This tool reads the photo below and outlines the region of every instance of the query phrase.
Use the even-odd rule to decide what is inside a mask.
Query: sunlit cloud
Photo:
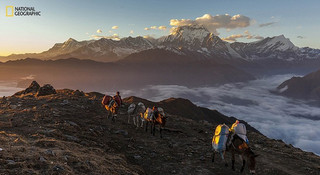
[[[264,37],[257,35],[253,35],[248,31],[247,30],[243,33],[245,34],[236,34],[223,38],[221,38],[222,40],[230,42],[234,42],[238,40],[237,39],[243,38],[250,39],[255,39],[259,40],[264,39]]]
[[[155,39],[155,35],[145,35],[142,37],[148,40],[153,43],[157,42],[156,37]]]
[[[155,35],[144,35],[143,38],[149,39],[152,38],[150,39],[155,39]]]
[[[246,37],[242,34],[235,34],[237,35],[232,35],[225,38],[222,38],[222,40],[226,41],[230,41],[233,42],[237,40],[235,39],[242,38]]]
[[[158,29],[161,30],[166,30],[168,28],[165,26],[159,26]]]
[[[187,19],[171,19],[170,21],[170,25],[175,27],[179,26],[194,25],[201,25],[205,27],[211,32],[215,34],[219,34],[216,30],[222,28],[228,29],[243,28],[250,26],[250,21],[252,20],[248,17],[243,15],[238,14],[233,16],[228,15],[230,14],[219,15],[213,16],[209,14],[206,14],[201,17],[196,18],[195,20]]]
[[[95,39],[99,39],[103,38],[107,39],[120,40],[120,38],[118,34],[114,34],[110,36],[96,35],[91,35],[91,37]]]
[[[31,75],[24,77],[23,77],[20,79],[27,80],[31,80],[35,79],[36,75],[31,74]]]
[[[103,30],[99,29],[98,28],[97,33],[102,33],[102,31]]]
[[[168,28],[165,26],[158,26],[160,27],[156,26],[150,26],[152,27],[147,27],[143,29],[146,30],[165,30]]]
[[[113,26],[112,29],[118,29],[120,27],[118,26]]]

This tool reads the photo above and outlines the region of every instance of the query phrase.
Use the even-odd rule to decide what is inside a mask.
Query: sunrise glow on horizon
[[[55,43],[62,43],[69,38],[73,38],[79,41],[103,38],[117,39],[130,36],[134,37],[141,36],[147,36],[158,38],[165,35],[169,35],[172,28],[183,25],[200,24],[206,26],[210,31],[229,42],[239,41],[240,42],[252,42],[263,38],[283,35],[288,38],[298,47],[303,47],[320,48],[320,35],[318,31],[320,24],[314,22],[316,16],[320,16],[320,12],[318,9],[320,2],[315,0],[311,0],[301,4],[301,1],[293,1],[285,0],[280,2],[275,0],[254,2],[248,0],[233,2],[230,1],[226,2],[208,0],[199,2],[193,1],[157,1],[153,0],[147,1],[131,1],[127,0],[115,1],[100,1],[96,0],[90,1],[83,0],[75,1],[68,1],[58,0],[54,1],[46,0],[17,0],[13,1],[5,0],[0,6],[0,56],[6,56],[12,54],[33,53],[37,53],[45,51],[52,47]],[[5,15],[7,6],[22,7],[35,7],[36,11],[41,11],[41,16],[33,16],[23,17],[19,16],[9,17]]]

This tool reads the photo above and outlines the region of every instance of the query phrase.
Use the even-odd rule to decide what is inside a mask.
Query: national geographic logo
[[[38,11],[34,8],[36,7],[18,7],[10,6],[6,6],[6,16],[8,17],[19,16],[23,17],[28,16],[41,16],[41,11]]]

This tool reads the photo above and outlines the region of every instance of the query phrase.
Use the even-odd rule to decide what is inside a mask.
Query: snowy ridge
[[[279,35],[281,36],[278,36],[271,38],[271,40],[266,43],[265,46],[265,47],[274,48],[274,50],[285,51],[290,49],[295,50],[299,49],[289,40],[290,39],[284,37],[284,35]]]
[[[210,33],[207,29],[202,26],[184,26],[182,27],[178,27],[173,30],[171,34],[171,35],[175,37],[172,37],[173,40],[176,39],[184,40],[186,42],[192,42],[196,40],[200,41],[202,43],[206,37],[209,37],[207,36],[211,34]]]
[[[320,49],[300,48],[296,47],[289,39],[284,37],[284,35],[281,35],[270,38],[269,37],[262,40],[249,43],[242,43],[236,42],[229,45],[244,59],[250,61],[269,59],[273,59],[284,60],[290,62],[295,61],[299,61],[307,59],[320,59]]]
[[[68,40],[63,43],[59,43],[55,44],[52,48],[47,51],[43,52],[43,57],[47,57],[52,56],[50,57],[57,56],[63,54],[67,54],[76,50],[94,41],[90,40],[91,41],[83,41],[79,42],[76,40],[72,38],[69,38]]]
[[[226,43],[226,45],[228,49],[230,55],[237,58],[242,58],[232,47],[231,49],[230,43]]]

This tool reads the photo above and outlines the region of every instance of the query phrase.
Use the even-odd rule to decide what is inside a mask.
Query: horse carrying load
[[[216,128],[215,133],[212,140],[212,146],[215,151],[220,152],[225,151],[226,149],[226,145],[228,138],[229,131],[229,127],[227,125],[223,124],[222,125],[218,125]]]
[[[249,141],[246,135],[247,134],[246,127],[243,123],[239,123],[238,119],[232,126],[230,130],[233,134],[236,134],[241,138],[247,143],[249,143]]]
[[[108,111],[108,115],[107,117],[109,118],[110,113],[112,117],[113,122],[115,120],[115,116],[117,116],[118,111],[121,105],[121,100],[119,96],[117,95],[113,97],[108,95],[105,95],[102,100],[102,104],[106,109]]]
[[[144,119],[148,121],[152,121],[154,117],[153,110],[151,108],[147,108],[144,114],[143,120]]]
[[[130,122],[130,118],[132,118],[134,125],[138,127],[140,126],[139,123],[141,117],[140,116],[144,114],[146,110],[146,109],[145,105],[141,102],[140,101],[137,105],[133,103],[129,105],[127,113],[128,113],[128,125]],[[141,121],[141,128],[143,124],[142,123]]]
[[[230,130],[227,125],[223,124],[219,125],[216,127],[214,135],[212,141],[212,146],[214,150],[212,158],[212,162],[214,162],[215,153],[218,152],[220,155],[225,164],[225,166],[229,166],[228,165],[225,159],[225,152],[227,151],[231,153],[232,159],[232,169],[235,170],[234,164],[235,162],[235,154],[239,154],[239,156],[242,162],[242,166],[240,172],[243,172],[247,161],[247,163],[251,174],[255,174],[255,157],[258,157],[256,156],[248,145],[249,141],[246,135],[246,129],[245,125],[241,123],[239,123],[238,119],[232,126]]]

